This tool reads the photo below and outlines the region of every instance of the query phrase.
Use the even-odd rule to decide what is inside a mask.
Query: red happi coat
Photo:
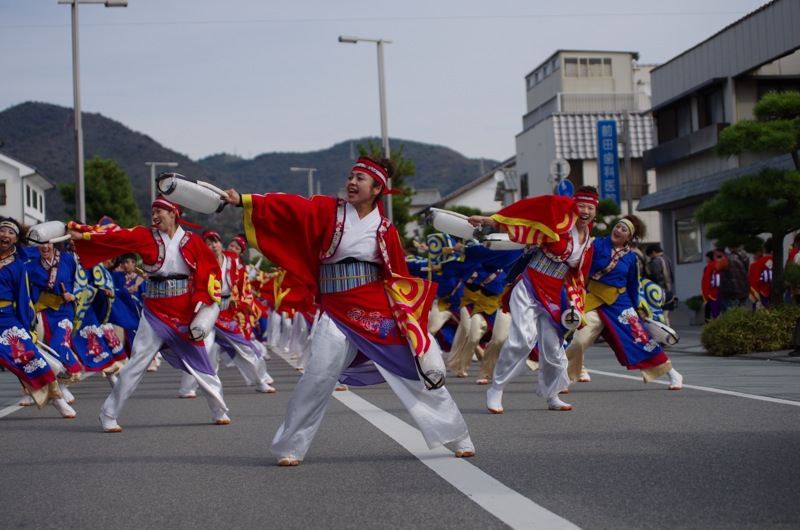
[[[253,294],[245,266],[240,258],[236,253],[224,251],[223,254],[227,263],[226,275],[231,297],[229,306],[220,312],[216,325],[221,329],[234,333],[241,334],[248,340],[252,339],[253,320],[261,317],[262,309]]]
[[[164,298],[146,298],[143,305],[187,340],[191,341],[187,327],[191,322],[197,303],[211,304],[220,301],[220,284],[221,270],[213,253],[198,235],[186,231],[180,242],[180,252],[191,273],[189,292],[181,296]],[[141,256],[145,271],[151,275],[157,274],[162,266],[165,258],[166,248],[157,228],[135,227],[127,230],[116,225],[91,226],[81,225],[71,222],[69,228],[83,232],[84,239],[75,241],[76,249],[85,267],[91,267],[103,261],[123,254],[136,252]]]
[[[576,203],[569,197],[547,195],[531,198],[523,199],[501,210],[491,217],[507,232],[511,241],[539,247],[554,261],[563,262],[574,252],[571,231],[578,219],[579,213]],[[560,322],[561,312],[561,290],[566,289],[567,305],[573,305],[583,313],[586,290],[586,281],[591,266],[593,249],[590,242],[585,248],[577,268],[570,267],[564,280],[541,274],[527,267],[526,273],[531,281],[534,291],[556,322]]]
[[[771,273],[773,266],[773,255],[763,255],[750,265],[748,273],[748,277],[750,288],[750,298],[756,302],[760,302],[768,301],[770,297],[772,276]]]
[[[242,201],[245,211],[244,221],[248,242],[271,261],[290,272],[293,283],[303,285],[314,297],[318,293],[319,272],[322,261],[335,253],[343,233],[345,201],[332,197],[316,195],[310,199],[295,195],[270,193],[263,195],[242,195]],[[382,218],[377,237],[382,263],[380,288],[391,309],[391,313],[400,331],[417,355],[424,353],[431,344],[427,329],[427,317],[435,296],[435,284],[410,275],[405,262],[405,255],[397,231],[386,218]],[[327,296],[329,311],[336,296]],[[376,300],[372,303],[382,305],[384,301]],[[327,303],[323,295],[323,307]]]
[[[720,272],[716,269],[716,262],[712,261],[706,265],[702,276],[701,285],[702,295],[705,302],[714,301],[719,300]]]

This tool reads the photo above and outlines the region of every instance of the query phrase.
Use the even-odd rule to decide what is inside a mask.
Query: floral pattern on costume
[[[0,337],[0,344],[6,345],[10,347],[14,364],[23,365],[23,369],[26,374],[30,374],[48,365],[41,357],[36,356],[36,352],[27,350],[24,341],[32,339],[31,335],[25,330],[16,326],[4,331]]]
[[[659,347],[657,342],[647,333],[637,313],[633,308],[628,308],[619,315],[618,320],[621,324],[629,326],[631,328],[631,332],[634,343],[644,345],[642,346],[646,351],[650,352]]]
[[[387,337],[392,330],[396,327],[396,322],[392,319],[387,319],[381,318],[381,313],[377,311],[368,312],[358,308],[354,308],[347,312],[348,318],[370,333],[376,333],[382,338]]]

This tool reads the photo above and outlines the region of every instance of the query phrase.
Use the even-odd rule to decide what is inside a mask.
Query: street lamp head
[[[316,171],[316,168],[295,167],[289,167],[290,171],[295,172],[311,172]]]
[[[69,5],[77,3],[80,4],[104,4],[105,7],[122,7],[124,8],[128,6],[128,0],[59,0],[58,4],[65,4]]]
[[[347,36],[338,36],[338,41],[342,43],[357,43],[359,39],[357,37]]]

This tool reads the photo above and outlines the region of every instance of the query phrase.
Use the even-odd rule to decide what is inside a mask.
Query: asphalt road
[[[485,407],[485,389],[473,379],[448,378],[448,385],[469,425],[478,455],[463,461],[444,448],[428,451],[404,409],[386,385],[335,393],[322,427],[305,461],[295,468],[278,468],[267,450],[300,373],[277,355],[268,364],[278,392],[267,396],[255,393],[232,368],[220,371],[233,424],[214,426],[204,399],[177,399],[179,373],[166,366],[146,376],[121,416],[122,434],[104,434],[96,415],[110,388],[101,377],[93,376],[73,387],[78,418],[64,421],[53,408],[16,407],[17,383],[9,373],[0,373],[0,426],[2,455],[0,527],[5,528],[372,528],[672,528],[799,528],[800,519],[800,364],[781,354],[728,358],[709,357],[697,343],[698,328],[683,330],[681,344],[667,352],[685,379],[682,391],[667,391],[664,383],[643,384],[637,372],[623,370],[605,345],[592,346],[586,355],[593,382],[578,384],[564,399],[576,407],[572,412],[552,412],[535,393],[535,375],[529,372],[506,389],[503,415],[489,414]]]

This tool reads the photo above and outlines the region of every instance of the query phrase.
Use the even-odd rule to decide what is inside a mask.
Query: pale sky
[[[268,152],[313,152],[352,138],[380,135],[377,46],[373,43],[339,44],[339,35],[394,41],[384,46],[388,136],[449,147],[470,158],[506,159],[513,156],[525,109],[525,76],[558,49],[639,52],[642,65],[664,63],[765,4],[767,0],[605,0],[494,0],[406,0],[400,3],[377,0],[130,0],[127,9],[79,4],[81,104],[84,113],[99,113],[195,160],[223,152],[250,158]],[[0,111],[29,100],[73,107],[71,6],[52,0],[0,0]]]

